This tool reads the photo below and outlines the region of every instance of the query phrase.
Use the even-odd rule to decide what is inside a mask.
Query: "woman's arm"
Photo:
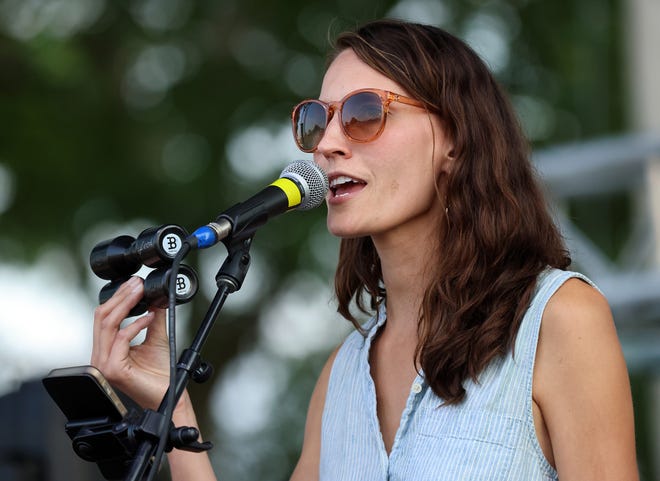
[[[289,481],[318,481],[319,477],[320,450],[321,448],[321,431],[322,417],[330,374],[334,360],[337,354],[338,348],[330,355],[318,379],[311,398],[308,410],[305,428],[303,446],[300,458],[292,475]]]
[[[173,449],[167,456],[171,474],[172,480],[216,481],[216,478],[207,452],[196,453]],[[199,428],[194,411],[193,407],[187,392],[184,392],[173,414],[173,423],[177,426],[186,426]]]
[[[569,279],[548,302],[543,318],[534,373],[533,398],[541,413],[544,425],[540,428],[547,433],[551,455],[561,481],[635,481],[639,480],[636,458],[632,401],[628,373],[610,310],[606,300],[597,290],[579,279]]]

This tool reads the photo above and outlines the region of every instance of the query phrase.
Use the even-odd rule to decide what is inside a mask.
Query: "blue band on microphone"
[[[195,230],[191,235],[197,239],[197,247],[201,249],[212,246],[216,243],[217,239],[217,235],[215,231],[211,228],[206,225]]]

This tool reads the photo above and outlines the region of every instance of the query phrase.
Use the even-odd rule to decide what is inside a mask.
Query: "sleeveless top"
[[[413,381],[389,457],[384,446],[377,415],[375,386],[370,373],[369,350],[373,337],[386,320],[385,308],[381,309],[368,325],[366,337],[357,331],[350,334],[338,351],[331,370],[322,419],[322,437],[320,459],[320,481],[494,481],[498,480],[543,481],[558,479],[556,471],[545,459],[537,439],[532,412],[532,378],[541,319],[548,300],[566,280],[574,276],[594,285],[580,273],[549,269],[539,276],[531,304],[523,318],[516,338],[514,351],[491,362],[480,375],[477,384],[471,380],[465,381],[466,397],[457,405],[441,406],[442,400],[433,393],[421,374]]]

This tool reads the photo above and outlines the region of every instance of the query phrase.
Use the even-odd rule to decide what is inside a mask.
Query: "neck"
[[[373,237],[373,241],[379,255],[387,297],[387,307],[388,329],[400,332],[416,332],[422,299],[429,281],[430,273],[428,267],[429,261],[437,255],[434,241],[430,239],[418,238],[413,241],[401,239],[386,239]]]

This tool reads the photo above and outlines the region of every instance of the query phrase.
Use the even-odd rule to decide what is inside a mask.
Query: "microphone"
[[[244,202],[236,204],[217,217],[215,221],[199,228],[193,232],[187,240],[193,248],[207,248],[230,236],[235,237],[239,235],[246,237],[253,234],[256,229],[267,222],[270,218],[294,209],[303,210],[313,209],[321,204],[325,197],[329,187],[326,173],[314,162],[301,160],[297,160],[286,166],[277,180]]]

